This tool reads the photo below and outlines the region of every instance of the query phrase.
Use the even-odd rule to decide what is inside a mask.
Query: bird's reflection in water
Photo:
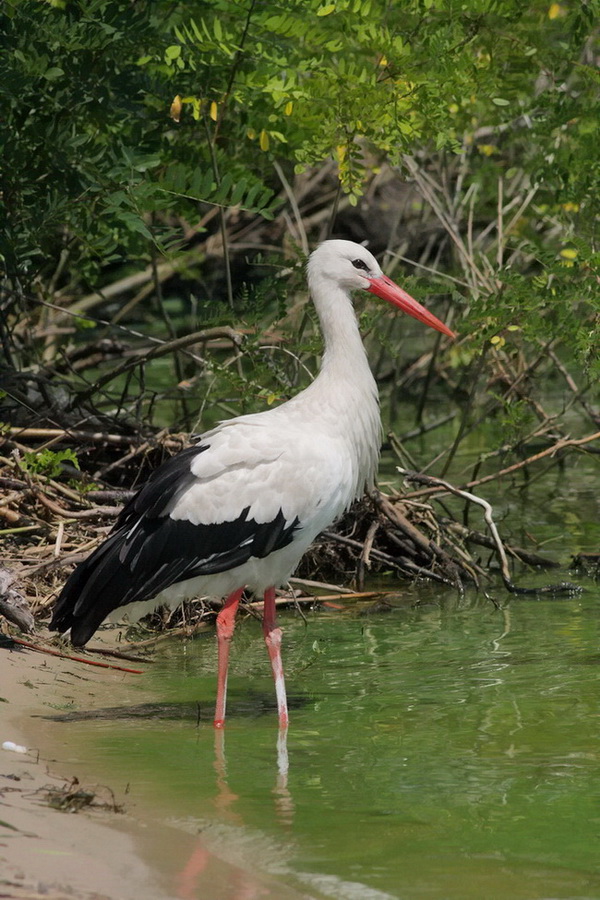
[[[237,825],[244,825],[243,821],[239,813],[235,813],[234,804],[239,799],[239,795],[233,792],[229,785],[227,775],[227,765],[225,753],[225,733],[223,729],[214,729],[214,756],[213,767],[216,777],[215,783],[216,787],[216,792],[213,802],[215,808],[223,819]]]
[[[277,819],[282,826],[289,828],[293,824],[294,810],[294,803],[288,787],[288,781],[289,763],[287,743],[287,728],[280,728],[277,740],[277,774],[275,786],[273,790],[275,798],[275,807]]]
[[[235,807],[240,797],[230,787],[228,780],[224,729],[214,729],[214,754],[213,769],[215,773],[215,793],[212,802],[220,820],[236,829],[245,830],[245,825],[242,815]],[[183,869],[176,878],[175,893],[180,900],[198,900],[203,894],[209,867],[220,864],[212,849],[208,848],[205,839],[200,838]],[[276,744],[276,765],[272,792],[276,818],[280,825],[287,829],[292,827],[294,815],[294,804],[288,785],[289,760],[287,742],[287,728],[279,728]],[[265,880],[248,869],[229,864],[227,868],[228,876],[228,900],[252,900],[259,897],[275,897]],[[230,839],[234,850],[235,835]],[[281,891],[281,885],[274,890]]]

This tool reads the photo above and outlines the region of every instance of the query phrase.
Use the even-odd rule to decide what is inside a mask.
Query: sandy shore
[[[157,888],[156,877],[137,855],[136,838],[141,826],[131,817],[100,809],[74,814],[52,808],[47,802],[48,790],[61,791],[71,780],[65,764],[48,758],[47,748],[35,745],[35,717],[48,711],[47,703],[57,703],[73,689],[76,676],[68,671],[74,667],[63,660],[31,651],[0,646],[0,745],[7,741],[28,747],[26,754],[0,749],[0,893],[3,897],[88,898],[156,898],[169,896]],[[110,671],[92,669],[89,676],[94,686],[102,691],[112,679]]]
[[[26,754],[0,749],[0,897],[56,900],[190,900],[210,897],[210,900],[233,900],[244,886],[248,895],[275,900],[309,900],[308,894],[296,890],[265,873],[257,872],[248,860],[240,859],[232,840],[227,842],[231,858],[223,856],[220,846],[208,847],[195,835],[172,831],[167,824],[133,809],[127,797],[115,796],[114,800],[125,809],[115,813],[110,790],[96,786],[80,766],[70,763],[68,742],[58,746],[48,736],[44,718],[56,708],[84,695],[87,704],[102,706],[121,692],[124,673],[89,666],[25,649],[13,649],[0,639],[0,746],[7,741],[27,747]],[[77,774],[83,788],[97,793],[97,801],[108,801],[105,808],[87,808],[74,814],[50,807],[47,794],[68,788]]]

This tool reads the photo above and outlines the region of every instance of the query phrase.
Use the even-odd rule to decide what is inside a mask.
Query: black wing
[[[57,601],[50,627],[63,633],[70,628],[72,642],[79,646],[86,643],[101,623],[113,610],[131,603],[150,600],[170,585],[198,576],[216,574],[243,564],[252,557],[262,558],[290,543],[299,524],[298,518],[288,524],[281,509],[270,523],[259,523],[248,517],[249,506],[234,520],[207,525],[172,519],[169,513],[176,501],[195,480],[190,467],[195,456],[207,449],[208,444],[186,449],[159,467],[146,484],[123,508],[110,535],[69,577]]]

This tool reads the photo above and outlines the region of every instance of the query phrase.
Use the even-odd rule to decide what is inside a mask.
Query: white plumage
[[[70,632],[74,643],[84,644],[104,619],[125,607],[131,619],[165,602],[173,606],[185,598],[202,595],[229,598],[218,618],[219,676],[215,725],[224,724],[228,651],[237,607],[244,587],[265,595],[264,631],[276,682],[280,724],[287,725],[287,710],[280,654],[281,631],[275,625],[274,588],[287,581],[311,542],[374,482],[381,440],[377,390],[363,346],[351,300],[351,292],[360,288],[375,293],[427,324],[451,336],[450,330],[385,276],[370,251],[350,241],[332,240],[321,245],[308,260],[308,282],[323,333],[325,347],[320,374],[308,388],[279,407],[226,421],[202,436],[198,443],[165,463],[122,511],[111,535],[69,578],[57,603],[51,627]]]

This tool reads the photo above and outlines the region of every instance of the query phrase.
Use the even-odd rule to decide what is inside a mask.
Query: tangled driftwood
[[[149,469],[184,445],[180,437],[161,433],[150,438],[92,431],[34,428],[8,429],[2,439],[7,456],[0,456],[0,518],[6,570],[0,571],[0,613],[24,632],[32,632],[34,619],[44,620],[70,568],[84,558],[107,534],[121,506],[131,495],[131,489],[117,489],[107,483],[87,489],[86,482],[120,468],[134,480],[142,460]],[[366,599],[394,590],[393,578],[386,578],[385,589],[364,590],[385,572],[408,580],[425,579],[462,592],[468,584],[484,590],[498,570],[506,589],[512,593],[569,593],[579,589],[567,582],[532,588],[516,586],[510,573],[509,558],[533,567],[552,567],[559,564],[530,551],[504,543],[495,524],[491,505],[472,491],[473,483],[463,487],[401,468],[406,489],[392,493],[377,491],[357,504],[332,528],[323,533],[306,555],[290,590],[281,594],[280,603],[331,602],[345,598]],[[22,453],[41,443],[55,448],[68,443],[95,448],[92,473],[80,473],[65,466],[65,477],[76,474],[79,481],[66,483],[64,477],[50,478],[30,471],[22,462]],[[210,626],[218,607],[213,601],[201,598],[186,606],[185,614],[156,619],[161,628],[180,629],[185,633]],[[488,533],[469,528],[450,515],[437,512],[433,502],[450,493],[482,508]],[[560,442],[560,447],[577,446],[598,438],[597,433],[586,439]],[[477,555],[482,548],[492,551],[491,561],[484,567]],[[499,477],[527,464],[527,459],[497,473]],[[534,458],[551,454],[545,450]]]

